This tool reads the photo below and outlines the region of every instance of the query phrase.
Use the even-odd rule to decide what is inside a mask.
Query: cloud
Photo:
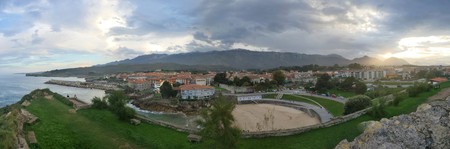
[[[401,55],[409,61],[420,63],[418,57],[429,60],[429,64],[445,62],[448,57],[449,42],[436,42],[450,36],[449,2],[444,0],[430,2],[418,0],[378,1],[362,1],[290,0],[262,1],[254,0],[218,0],[214,1],[202,0],[187,1],[119,0],[100,0],[96,1],[86,0],[73,1],[23,0],[1,0],[0,5],[0,56],[3,61],[0,67],[30,65],[24,63],[37,63],[27,67],[45,68],[40,65],[48,65],[48,69],[56,67],[72,67],[84,61],[95,63],[107,63],[108,61],[134,57],[141,54],[162,53],[180,53],[194,51],[226,50],[234,48],[246,48],[252,50],[290,52],[313,54],[339,54],[349,58],[359,57],[365,55]],[[402,43],[413,39],[422,39],[414,46]],[[94,55],[96,60],[92,61],[88,55]],[[53,61],[57,65],[50,65]]]

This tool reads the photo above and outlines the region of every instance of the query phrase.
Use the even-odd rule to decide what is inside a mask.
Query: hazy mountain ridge
[[[323,66],[331,66],[337,64],[342,66],[354,63],[359,63],[363,65],[407,65],[408,63],[402,59],[394,58],[390,58],[383,62],[377,59],[366,56],[350,60],[336,54],[324,55],[314,55],[284,52],[266,52],[252,51],[240,49],[234,49],[236,50],[200,52],[195,52],[176,54],[158,54],[142,55],[132,59],[127,59],[113,62],[101,65],[96,65],[91,67],[73,68],[47,71],[42,73],[31,73],[26,75],[51,76],[86,76],[99,75],[123,72],[152,71],[159,69],[177,71],[175,70],[198,71],[222,71],[231,70],[254,69],[268,69],[277,68],[281,66],[300,66],[312,64],[315,64]]]
[[[375,58],[366,56],[350,60],[336,54],[322,55],[312,54],[314,55],[286,52],[268,52],[252,51],[241,49],[233,49],[235,50],[200,52],[195,52],[176,54],[169,55],[167,54],[158,54],[142,55],[132,59],[128,59],[105,64],[105,65],[128,64],[142,64],[165,63],[174,63],[188,65],[220,65],[240,69],[268,69],[283,66],[299,66],[313,64],[328,66],[336,64],[341,65],[347,65],[351,63],[359,63],[365,65],[402,65],[409,64],[405,61],[397,58],[392,58],[384,62]]]

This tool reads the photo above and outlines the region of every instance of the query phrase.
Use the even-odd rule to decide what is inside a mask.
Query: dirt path
[[[429,101],[442,100],[443,100],[450,96],[450,88],[447,88],[440,91],[440,92],[428,98]]]

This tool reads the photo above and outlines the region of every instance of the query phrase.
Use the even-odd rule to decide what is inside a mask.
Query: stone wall
[[[355,138],[355,140],[351,142],[344,140],[339,143],[336,147],[336,149],[354,149],[359,148],[376,149],[380,148],[384,149],[411,148],[431,148],[429,149],[438,148],[450,148],[450,100],[441,101],[435,101],[427,104],[423,104],[418,107],[416,112],[404,115],[396,116],[389,119],[383,119],[380,121],[367,122],[366,127],[363,134]]]
[[[252,88],[248,87],[244,87],[232,86],[224,84],[219,84],[219,87],[223,88],[229,91],[234,94],[237,93],[252,93],[255,91]]]
[[[180,132],[194,133],[198,133],[200,131],[197,129],[192,129],[184,127],[183,127],[166,122],[162,121],[161,121],[150,119],[140,115],[135,115],[136,117],[142,121],[153,124],[160,125],[166,127],[171,128]]]

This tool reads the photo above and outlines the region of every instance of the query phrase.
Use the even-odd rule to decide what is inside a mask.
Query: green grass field
[[[344,112],[344,104],[331,100],[312,96],[298,95],[300,96],[311,99],[319,103],[329,111],[333,116],[338,117],[336,116],[341,116]]]
[[[275,99],[277,95],[278,94],[265,94],[264,93],[263,98],[268,98]]]
[[[319,106],[321,105],[316,104],[316,103],[306,99],[296,96],[297,95],[284,94],[282,98],[282,99],[289,100],[297,101],[302,102],[308,103],[314,105]],[[309,97],[308,99],[310,99]],[[311,100],[313,100],[312,98]]]
[[[356,93],[345,91],[334,89],[332,89],[328,91],[330,94],[335,94],[337,96],[342,96],[346,98],[348,98],[356,95]]]
[[[92,109],[80,110],[76,113],[69,113],[69,107],[56,100],[50,100],[41,99],[33,101],[31,106],[27,107],[29,111],[39,117],[40,121],[27,129],[35,131],[39,144],[39,148],[127,148],[172,148],[176,149],[187,148],[203,148],[197,144],[190,144],[187,140],[187,134],[178,132],[171,129],[160,126],[148,124],[142,124],[138,126],[131,125],[126,122],[119,121],[116,115],[106,110],[100,110]]]

